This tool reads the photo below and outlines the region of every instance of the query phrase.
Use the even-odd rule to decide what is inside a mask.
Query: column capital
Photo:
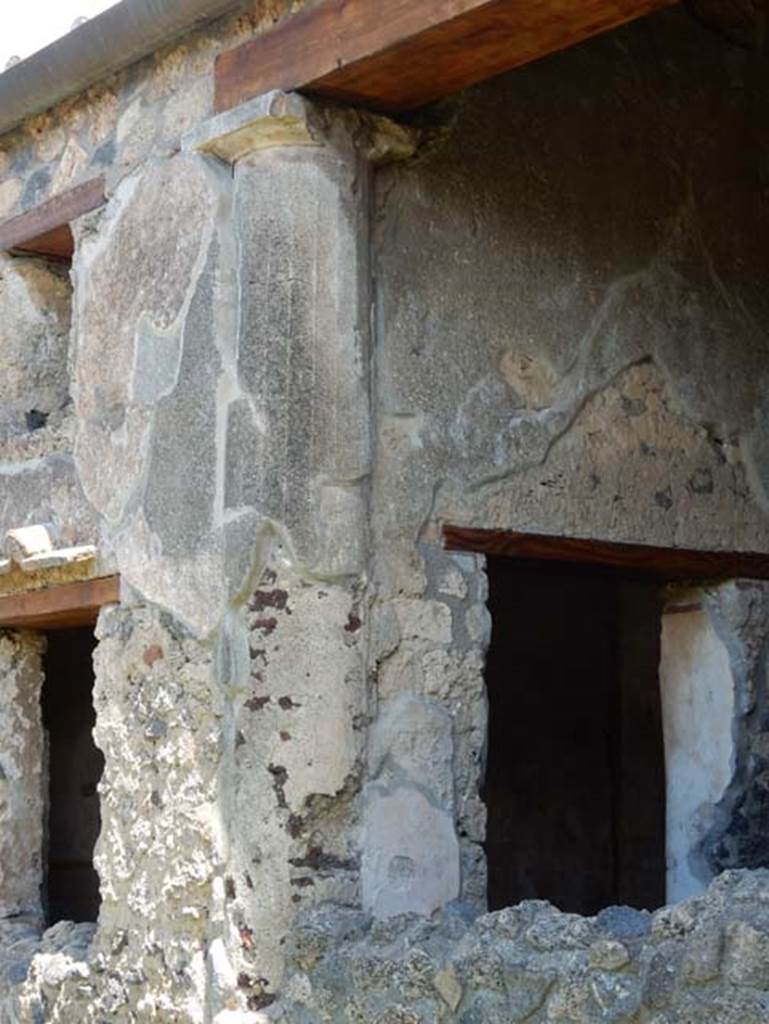
[[[339,145],[345,137],[365,159],[377,164],[408,158],[415,152],[418,142],[418,131],[381,116],[354,109],[311,102],[301,95],[274,90],[249,100],[202,123],[182,138],[182,149],[210,154],[232,164],[252,153],[262,150],[282,147]]]

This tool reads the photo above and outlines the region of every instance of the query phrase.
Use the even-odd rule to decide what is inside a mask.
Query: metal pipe
[[[68,96],[78,93],[112,73],[125,67],[199,25],[242,5],[244,0],[122,0],[46,47],[0,73],[0,135],[32,115],[42,112]]]

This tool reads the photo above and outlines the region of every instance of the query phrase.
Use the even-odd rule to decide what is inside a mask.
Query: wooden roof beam
[[[78,217],[99,207],[105,203],[105,179],[100,176],[59,194],[29,211],[0,223],[0,250],[6,250],[58,259],[71,259],[74,251],[74,243],[70,223]]]
[[[550,562],[617,572],[627,577],[653,579],[663,582],[688,582],[736,579],[769,579],[769,554],[765,552],[741,552],[664,547],[639,544],[466,527],[446,524],[442,529],[444,547],[448,550],[469,552],[510,558],[529,564]]]
[[[223,111],[269,90],[304,90],[334,100],[390,113],[416,109],[449,94],[672,4],[676,0],[351,0],[323,0],[286,19],[274,29],[217,57],[215,77],[215,110]]]
[[[70,628],[95,624],[101,606],[120,602],[120,577],[116,575],[56,585],[45,588],[0,596],[0,628],[43,630]]]

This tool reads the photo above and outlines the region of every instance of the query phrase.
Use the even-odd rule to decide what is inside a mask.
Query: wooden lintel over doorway
[[[96,621],[99,610],[103,605],[120,602],[120,576],[114,575],[94,579],[50,586],[44,589],[0,596],[0,628],[51,630],[93,625]]]
[[[55,196],[31,210],[0,223],[0,249],[64,260],[71,259],[74,249],[74,242],[70,224],[76,218],[105,204],[105,182],[103,177],[97,177]]]
[[[449,550],[470,552],[509,557],[531,563],[554,562],[619,571],[624,575],[659,580],[665,582],[689,582],[731,579],[769,579],[769,553],[710,551],[662,547],[496,530],[490,530],[444,525],[443,530],[444,547]]]
[[[391,113],[415,109],[490,77],[545,56],[664,7],[672,6],[675,0],[353,0],[321,0],[285,20],[265,34],[218,56],[215,77],[215,110],[222,111],[269,90],[302,90],[342,102]]]

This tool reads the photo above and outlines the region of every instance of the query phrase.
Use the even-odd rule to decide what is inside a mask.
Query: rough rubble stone
[[[585,940],[600,929],[599,918],[581,920],[538,901],[466,921],[459,933],[449,923],[460,920],[448,910],[434,914],[427,923],[406,915],[390,921],[386,946],[377,941],[374,928],[360,925],[346,933],[337,926],[333,907],[317,908],[306,912],[296,921],[295,934],[313,935],[314,955],[308,959],[301,946],[289,946],[289,977],[286,990],[295,994],[273,1012],[275,1019],[300,1020],[309,1024],[338,1024],[385,1007],[395,1013],[411,1008],[420,1020],[463,1024],[573,1022],[580,1024],[634,1024],[708,1019],[717,1024],[758,1020],[769,1011],[765,944],[769,935],[769,903],[760,898],[769,879],[769,871],[723,875],[704,896],[681,907],[697,918],[697,929],[671,934],[668,926],[648,930],[624,944],[608,939]],[[711,935],[723,928],[731,937],[722,962],[708,978],[679,972],[680,963],[700,946],[704,932]],[[423,973],[414,974],[414,965],[424,963],[438,991],[450,994],[422,1017]],[[546,945],[531,943],[532,932],[549,935]],[[654,917],[669,922],[670,915],[664,909]],[[301,987],[293,984],[294,976],[303,978]],[[726,887],[731,899],[722,899]]]

